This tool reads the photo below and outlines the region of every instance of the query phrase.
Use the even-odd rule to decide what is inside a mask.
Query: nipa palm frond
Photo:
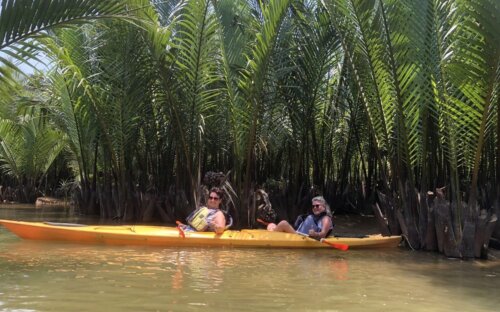
[[[128,16],[126,1],[114,0],[105,1],[95,0],[58,1],[54,0],[3,0],[0,7],[0,52],[0,65],[4,65],[10,67],[15,70],[20,70],[14,62],[19,62],[23,63],[30,59],[36,59],[36,55],[41,47],[27,39],[45,34],[47,30],[55,27],[81,23],[87,20],[109,16]],[[4,75],[0,75],[0,81],[9,78]],[[10,61],[8,57],[13,59],[14,63]]]

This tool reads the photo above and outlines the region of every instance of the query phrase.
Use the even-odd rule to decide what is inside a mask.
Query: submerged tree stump
[[[436,197],[434,192],[427,192],[425,193],[421,193],[419,197],[419,201],[421,208],[421,212],[419,220],[420,230],[423,234],[421,238],[421,248],[428,251],[436,251],[438,250],[436,230],[435,221],[435,212],[434,201]]]
[[[463,230],[461,245],[461,249],[462,257],[467,258],[473,258],[474,256],[474,247],[476,231],[476,226],[475,221],[471,218],[467,218],[464,223]]]
[[[435,225],[437,238],[437,243],[439,251],[443,253],[446,257],[453,257],[460,258],[461,254],[456,241],[456,237],[452,223],[451,214],[450,203],[448,202],[439,194],[434,202],[435,203],[436,221]]]
[[[476,228],[476,232],[474,244],[474,256],[478,258],[487,258],[489,243],[496,225],[498,219],[496,213],[488,215],[487,211],[483,209],[481,212],[477,222]]]
[[[374,203],[376,204],[372,205],[373,212],[379,226],[380,231],[383,236],[390,236],[391,234],[387,219],[383,214],[378,203]]]
[[[414,207],[413,194],[406,188],[406,196],[401,205],[406,205],[404,209],[396,207],[394,198],[378,191],[378,202],[372,206],[376,218],[384,235],[390,234],[392,235],[402,233],[410,247],[414,249],[422,249],[432,251],[436,250],[442,253],[447,257],[468,259],[473,258],[487,258],[490,240],[496,231],[498,205],[497,201],[490,209],[482,209],[478,217],[473,214],[478,209],[472,209],[463,202],[451,202],[447,199],[445,187],[430,192],[417,194],[417,207]],[[464,221],[460,216],[467,216]]]
[[[35,202],[35,206],[36,208],[49,207],[70,207],[71,205],[70,201],[66,199],[62,199],[51,197],[38,197]]]
[[[396,215],[396,206],[394,202],[393,198],[384,194],[381,192],[377,192],[378,197],[380,206],[379,205],[372,207],[375,208],[374,212],[376,216],[380,223],[382,231],[384,227],[389,229],[389,235],[399,235],[402,231],[400,223]]]

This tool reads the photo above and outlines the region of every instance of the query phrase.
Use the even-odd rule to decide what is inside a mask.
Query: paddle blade
[[[323,239],[320,239],[321,242],[333,247],[334,248],[344,251],[347,251],[349,247],[347,244],[342,244],[329,242]]]

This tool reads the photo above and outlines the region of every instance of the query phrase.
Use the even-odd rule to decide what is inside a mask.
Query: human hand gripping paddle
[[[337,243],[329,242],[323,238],[319,239],[312,237],[307,234],[298,232],[296,232],[297,234],[313,240],[318,241],[325,244],[337,249],[344,251],[348,250],[349,246],[346,244]],[[259,218],[257,218],[256,221],[266,226],[271,224]]]
[[[182,228],[183,223],[179,221],[176,221],[177,227],[176,227],[179,232],[179,235],[183,238],[185,238],[185,234],[183,229]]]

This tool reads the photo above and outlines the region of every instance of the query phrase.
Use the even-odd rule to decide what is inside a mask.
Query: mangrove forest
[[[372,214],[378,221],[383,235],[401,234],[408,249],[438,251],[451,258],[486,258],[491,236],[500,237],[497,221],[500,191],[500,2],[496,0],[54,0],[0,0],[0,199],[5,202],[33,202],[41,195],[69,199],[81,213],[129,222],[173,223],[186,217],[203,199],[207,186],[218,185],[226,189],[225,209],[234,219],[234,228],[256,227],[256,210],[259,205],[273,206],[276,218],[292,220],[310,208],[310,198],[321,193],[336,213]]]

